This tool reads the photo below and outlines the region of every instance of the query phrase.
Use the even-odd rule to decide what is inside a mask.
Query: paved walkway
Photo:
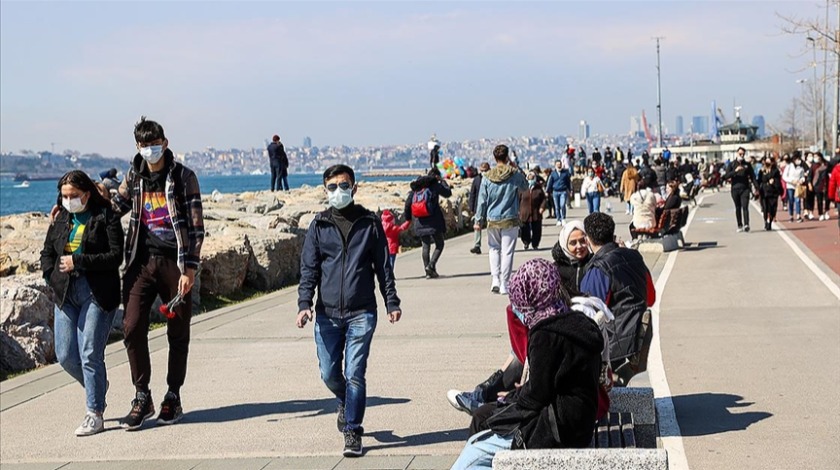
[[[366,417],[365,458],[342,459],[342,436],[335,431],[335,403],[319,379],[311,326],[301,331],[294,327],[296,290],[289,289],[195,318],[188,381],[182,390],[186,412],[183,422],[170,428],[150,425],[132,434],[118,429],[116,420],[126,412],[133,394],[124,350],[118,342],[106,350],[111,384],[105,434],[79,439],[71,434],[83,416],[83,392],[55,365],[0,384],[0,460],[4,469],[95,469],[160,468],[183,469],[332,469],[447,469],[463,446],[469,417],[452,409],[444,399],[447,388],[471,388],[501,364],[508,348],[502,311],[507,298],[490,294],[487,256],[470,255],[471,235],[448,241],[439,268],[441,279],[423,280],[418,249],[399,256],[396,271],[405,314],[403,321],[391,326],[381,314],[368,370],[369,407]],[[814,468],[837,467],[838,421],[836,382],[840,368],[838,298],[834,299],[774,233],[735,234],[728,194],[709,195],[685,238],[690,242],[717,242],[717,247],[695,246],[679,253],[662,299],[661,331],[663,356],[690,465],[696,468],[789,467]],[[157,330],[153,336],[153,393],[158,403],[165,389],[165,334]],[[517,252],[516,264],[535,256],[547,257],[558,232],[549,219],[542,251]],[[645,255],[656,277],[669,256]],[[621,234],[626,235],[627,215],[615,214]]]

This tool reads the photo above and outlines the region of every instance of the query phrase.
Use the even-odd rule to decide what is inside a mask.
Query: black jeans
[[[436,264],[442,253],[444,246],[444,236],[442,232],[437,232],[433,235],[426,235],[421,237],[422,247],[422,258],[424,263],[424,267],[430,268],[436,271]],[[434,242],[435,248],[434,252],[430,255],[431,243]]]
[[[282,190],[289,191],[289,186],[287,178],[288,174],[288,170],[278,166],[271,165],[271,191]]]
[[[743,227],[745,225],[749,226],[749,206],[750,192],[749,188],[743,188],[737,187],[732,189],[731,194],[733,200],[735,204],[735,208],[737,224],[739,228]]]
[[[520,237],[524,244],[533,246],[535,249],[538,248],[541,240],[542,232],[542,221],[534,221],[532,222],[523,222],[521,226]]]
[[[779,196],[768,197],[766,196],[762,198],[762,205],[764,216],[764,220],[767,222],[771,222],[775,220],[778,207]]]

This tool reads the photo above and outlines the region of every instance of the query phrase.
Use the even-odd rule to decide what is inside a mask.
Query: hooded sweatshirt
[[[505,229],[519,226],[519,190],[527,190],[527,182],[525,176],[515,168],[503,163],[499,163],[485,175],[482,181],[479,193],[475,219],[477,225],[486,220],[488,229]]]

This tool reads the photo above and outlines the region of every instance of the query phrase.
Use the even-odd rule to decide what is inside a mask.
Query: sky
[[[656,124],[656,46],[653,37],[661,35],[661,81],[663,125],[673,129],[676,115],[682,115],[687,128],[693,115],[709,115],[713,99],[731,120],[733,103],[743,107],[742,116],[764,115],[768,123],[780,122],[782,113],[802,91],[796,79],[812,77],[805,38],[782,34],[779,14],[817,17],[823,12],[820,1],[730,1],[378,2],[70,1],[50,2],[1,0],[0,5],[0,151],[67,149],[126,158],[134,154],[133,126],[142,114],[163,124],[173,151],[259,147],[275,133],[288,145],[299,146],[308,135],[315,145],[387,145],[425,142],[433,132],[444,142],[487,137],[577,135],[578,123],[584,118],[595,134],[627,134],[631,117],[645,111],[649,122]]]

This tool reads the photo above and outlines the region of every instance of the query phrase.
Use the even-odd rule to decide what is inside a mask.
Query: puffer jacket
[[[476,211],[476,225],[486,220],[488,228],[511,228],[519,225],[519,191],[527,189],[527,182],[525,176],[515,168],[509,165],[501,163],[486,173],[482,181]]]

